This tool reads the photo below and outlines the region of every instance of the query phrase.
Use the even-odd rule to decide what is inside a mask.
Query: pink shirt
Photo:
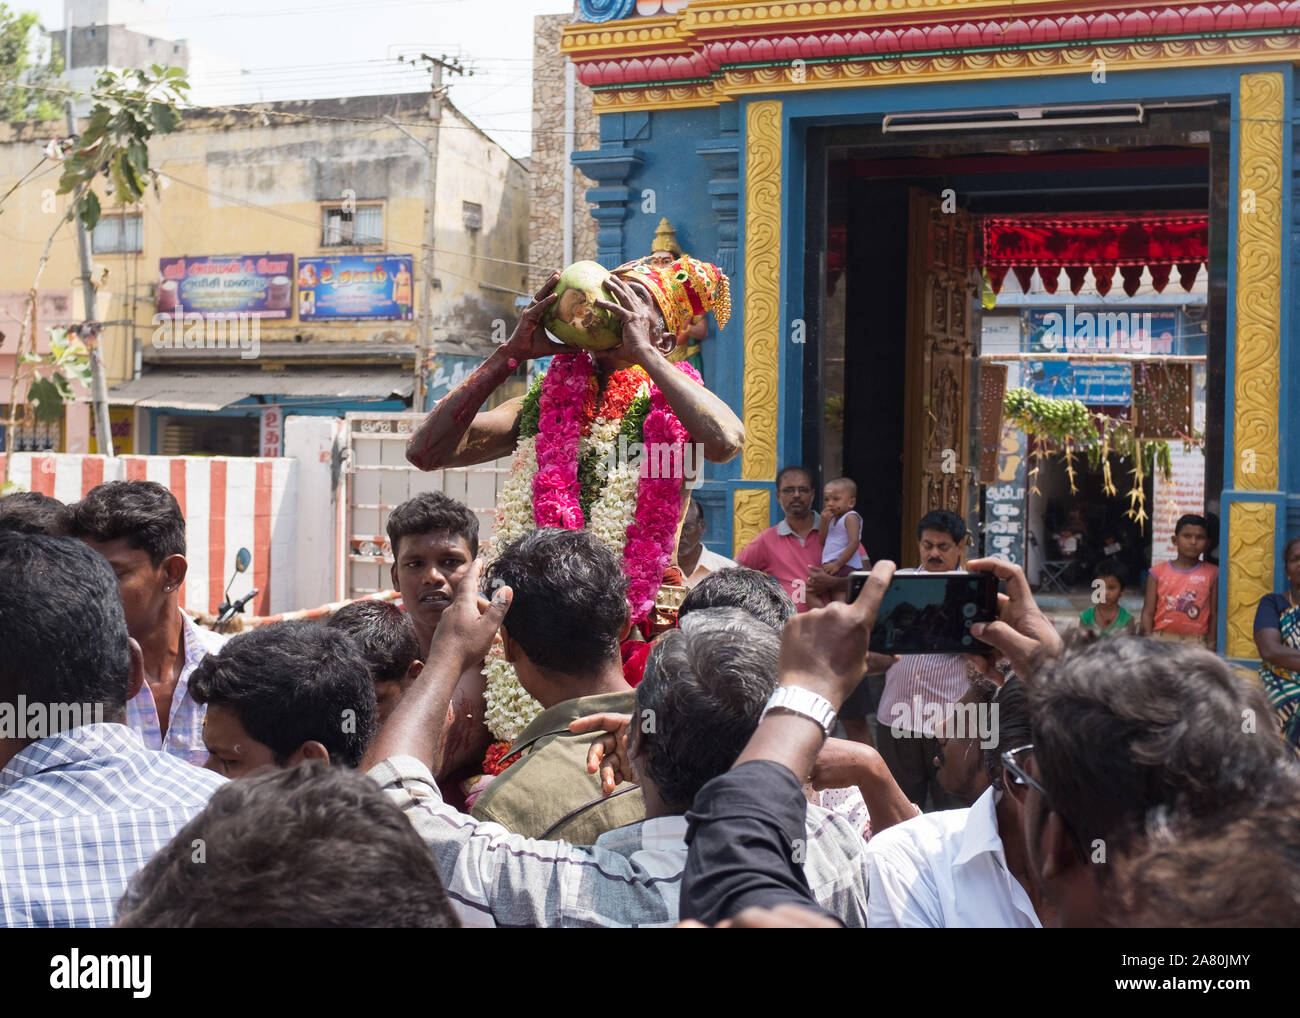
[[[1209,623],[1210,592],[1217,578],[1218,568],[1211,564],[1200,562],[1191,570],[1180,570],[1170,562],[1161,562],[1152,566],[1150,573],[1156,580],[1156,602],[1152,630],[1182,635],[1208,635]]]
[[[767,573],[778,579],[800,612],[808,611],[809,607],[806,583],[810,568],[821,568],[822,548],[816,525],[801,540],[786,521],[782,521],[762,532],[738,553],[737,561],[740,565]]]

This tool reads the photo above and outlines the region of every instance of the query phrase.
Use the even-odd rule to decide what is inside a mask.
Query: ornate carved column
[[[1253,637],[1253,618],[1258,600],[1271,590],[1277,549],[1278,511],[1286,504],[1280,491],[1279,438],[1280,321],[1281,303],[1283,150],[1285,115],[1283,75],[1273,72],[1243,75],[1240,80],[1238,123],[1238,189],[1254,193],[1254,212],[1245,212],[1237,201],[1235,280],[1235,368],[1231,382],[1233,393],[1232,446],[1232,491],[1224,491],[1228,521],[1226,573],[1226,656],[1234,658],[1257,658]]]
[[[623,228],[627,205],[632,195],[631,189],[625,185],[628,176],[643,164],[643,155],[639,150],[619,144],[607,145],[603,143],[600,149],[575,152],[571,155],[572,163],[600,185],[586,192],[588,200],[596,204],[591,213],[599,224],[597,239],[597,261],[611,268],[623,263]]]
[[[741,466],[741,478],[771,484],[777,471],[777,440],[780,391],[779,386],[779,292],[781,272],[780,238],[782,189],[782,104],[778,101],[751,102],[747,107],[745,140],[746,162],[746,248],[744,256],[743,331],[744,354],[742,414],[746,437]],[[770,501],[769,487],[735,490],[733,544],[737,550],[766,526]]]

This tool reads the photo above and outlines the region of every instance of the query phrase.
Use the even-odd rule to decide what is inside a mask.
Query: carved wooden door
[[[913,187],[910,198],[906,392],[905,397],[906,443],[904,451],[904,558],[915,564],[917,522],[926,512],[945,507],[965,518],[973,476],[970,439],[971,359],[975,352],[971,339],[973,220],[969,213],[956,206],[951,191],[941,198]]]

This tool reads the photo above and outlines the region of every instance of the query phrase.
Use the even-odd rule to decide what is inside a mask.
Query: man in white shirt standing
[[[947,736],[960,736],[974,714],[981,732],[990,736],[979,743],[991,784],[970,808],[926,814],[882,831],[867,845],[869,880],[868,927],[971,928],[1041,928],[1045,906],[1032,879],[1023,833],[1024,801],[1028,786],[1002,764],[1001,754],[1030,744],[1032,737],[1024,689],[1018,678],[1012,678],[990,696],[962,706],[974,711],[955,711],[947,724]]]
[[[706,529],[702,508],[692,497],[688,504],[679,537],[677,561],[682,573],[684,585],[692,588],[711,572],[738,566],[735,561],[710,551],[702,544]]]
[[[129,634],[141,647],[146,680],[138,693],[127,702],[126,723],[142,736],[146,748],[160,750],[202,767],[208,756],[203,739],[204,708],[188,694],[188,678],[207,654],[218,652],[227,638],[197,626],[180,607],[180,589],[187,571],[185,521],[175,496],[164,486],[150,481],[115,481],[99,485],[73,506],[73,534],[109,561],[117,578]]]

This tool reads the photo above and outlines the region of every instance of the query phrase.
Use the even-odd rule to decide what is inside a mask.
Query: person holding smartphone
[[[902,656],[887,670],[885,685],[877,711],[879,730],[878,750],[908,799],[930,810],[954,809],[966,805],[940,786],[933,762],[939,749],[930,719],[937,715],[945,718],[969,686],[968,664],[961,654],[911,654]],[[918,522],[918,543],[921,565],[918,571],[940,572],[960,569],[968,530],[963,519],[952,511],[940,509],[929,512]]]

